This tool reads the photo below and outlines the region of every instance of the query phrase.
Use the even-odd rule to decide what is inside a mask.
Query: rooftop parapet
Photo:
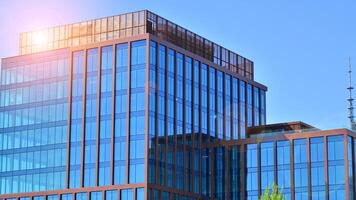
[[[320,129],[300,121],[295,121],[297,122],[289,122],[273,124],[268,124],[263,126],[251,127],[247,129],[247,133],[249,138],[259,137],[274,136],[284,134],[300,133],[311,132],[320,131]]]
[[[89,44],[133,36],[149,33],[172,43],[180,47],[211,61],[212,62],[251,80],[253,80],[253,62],[213,42],[190,31],[147,10],[133,12],[75,23],[52,27],[36,31],[24,32],[20,34],[20,43],[19,54],[22,55],[35,53],[58,49],[71,47]]]

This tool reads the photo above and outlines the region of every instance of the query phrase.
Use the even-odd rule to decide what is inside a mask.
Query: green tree
[[[260,200],[284,200],[287,198],[283,195],[283,191],[278,191],[278,186],[275,184],[272,185],[272,189],[271,191],[270,187],[266,188],[266,189],[263,194],[260,198]]]

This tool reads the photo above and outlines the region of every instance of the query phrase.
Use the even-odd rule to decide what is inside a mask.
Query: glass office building
[[[277,183],[289,199],[354,199],[355,134],[345,129],[321,131],[301,122],[270,125],[266,125],[266,95],[267,87],[254,80],[254,66],[252,61],[159,16],[148,10],[136,12],[71,24],[20,34],[20,55],[2,59],[0,89],[0,199],[33,200],[86,200],[107,199],[111,200],[152,199],[218,199],[255,200],[273,183]]]

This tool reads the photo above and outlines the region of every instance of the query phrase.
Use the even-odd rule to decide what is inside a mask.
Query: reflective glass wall
[[[279,189],[285,195],[286,199],[304,200],[313,199],[332,199],[336,200],[347,199],[353,199],[355,179],[353,175],[354,171],[354,147],[355,139],[351,136],[334,131],[336,133],[328,136],[319,133],[318,136],[308,135],[304,139],[302,135],[294,139],[286,140],[268,141],[246,144],[245,158],[246,165],[244,182],[246,189],[246,199],[257,199],[268,187],[271,188],[273,183],[277,183]],[[229,166],[233,169],[233,163]],[[230,191],[233,192],[233,187]],[[233,199],[239,199],[234,197]]]
[[[149,128],[149,162],[148,171],[149,183],[156,184],[169,188],[175,188],[189,192],[201,194],[223,200],[227,194],[226,173],[231,168],[225,165],[230,155],[225,148],[210,148],[204,149],[200,147],[209,143],[227,140],[236,140],[246,137],[247,119],[251,119],[251,126],[265,123],[264,115],[262,116],[264,101],[264,91],[245,82],[232,75],[217,69],[190,55],[186,55],[167,45],[151,40],[149,46]],[[236,156],[236,151],[231,159],[234,159],[234,174],[238,170],[240,161]],[[249,104],[251,112],[246,113]],[[233,183],[239,182],[235,177]],[[248,88],[252,89],[247,95]],[[256,121],[252,121],[254,114]],[[240,191],[236,187],[234,191]],[[152,197],[157,193],[153,192]],[[250,104],[244,103],[248,101]]]
[[[4,59],[1,68],[0,101],[0,194],[53,190],[58,189],[62,189],[66,187],[66,170],[67,150],[66,150],[68,123],[68,98],[69,60],[70,54],[68,50],[59,50],[54,52],[44,53],[38,56],[34,55]]]
[[[116,184],[144,183],[145,128],[146,68],[146,40],[131,42],[75,51],[73,55],[72,89],[71,132],[70,151],[69,184],[70,188],[101,186]],[[84,70],[76,69],[83,66]]]

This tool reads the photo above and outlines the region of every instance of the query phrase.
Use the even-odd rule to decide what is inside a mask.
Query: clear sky
[[[144,9],[150,10],[174,22],[254,61],[255,65],[255,80],[268,86],[269,90],[267,94],[267,122],[271,123],[301,120],[323,129],[349,127],[347,116],[347,73],[348,57],[351,56],[355,71],[354,76],[356,80],[356,0],[299,0],[295,1],[277,0],[266,1],[250,0],[213,1],[183,0],[176,1],[164,0],[68,0],[0,0],[0,58],[18,54],[18,47],[19,33],[51,26],[75,22],[127,12]]]

